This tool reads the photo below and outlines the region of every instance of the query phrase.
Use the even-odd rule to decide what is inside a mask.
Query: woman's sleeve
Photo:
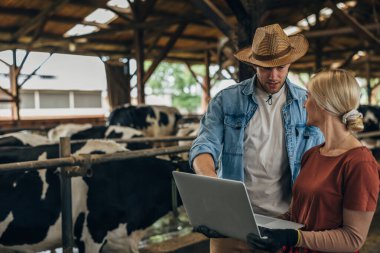
[[[306,248],[313,250],[333,252],[354,252],[360,249],[363,245],[366,239],[368,232],[374,213],[375,212],[366,212],[343,209],[343,227],[337,229],[322,231],[300,231],[300,240],[296,246]]]

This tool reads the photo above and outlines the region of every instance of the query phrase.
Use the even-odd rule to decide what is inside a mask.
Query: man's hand
[[[218,233],[217,231],[211,229],[206,226],[201,225],[197,227],[196,227],[193,228],[194,233],[195,232],[201,233],[207,237],[210,238],[225,238],[227,237],[223,235]]]
[[[255,234],[251,233],[247,235],[247,241],[250,246],[256,249],[264,250],[272,252],[276,252],[284,246],[292,247],[296,245],[298,241],[298,231],[293,229],[267,229],[265,228],[261,230],[261,235],[267,238],[261,238]]]

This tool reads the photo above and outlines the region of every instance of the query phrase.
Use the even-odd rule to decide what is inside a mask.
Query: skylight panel
[[[302,31],[302,29],[296,26],[289,26],[285,28],[284,31],[288,36],[290,36],[298,33]]]
[[[76,25],[65,33],[64,36],[65,37],[77,36],[81,35],[88,34],[98,31],[99,29],[98,27],[87,25],[78,24]]]
[[[117,16],[117,15],[111,11],[105,9],[99,8],[98,8],[86,17],[85,17],[84,21],[91,22],[93,22],[103,24],[107,24],[111,22],[118,17]]]
[[[110,6],[115,7],[122,8],[126,9],[130,7],[130,6],[127,0],[111,0],[107,2],[107,5]]]

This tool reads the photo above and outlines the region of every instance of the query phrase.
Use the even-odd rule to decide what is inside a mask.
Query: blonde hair
[[[346,70],[337,69],[335,70],[330,70],[319,72],[312,78],[308,84],[308,88],[311,95],[319,106],[342,120],[344,115],[357,109],[360,101],[360,88],[354,76]],[[346,125],[347,129],[353,132],[361,132],[364,128],[362,116],[359,112],[355,112],[352,116],[344,120]]]

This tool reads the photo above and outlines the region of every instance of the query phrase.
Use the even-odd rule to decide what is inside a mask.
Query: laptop
[[[248,233],[253,233],[265,239],[260,232],[259,227],[275,229],[287,229],[285,228],[298,229],[304,226],[298,223],[292,222],[254,213],[245,186],[242,182],[192,174],[174,171],[173,176],[192,226],[204,225],[228,237],[239,239],[245,241]]]

